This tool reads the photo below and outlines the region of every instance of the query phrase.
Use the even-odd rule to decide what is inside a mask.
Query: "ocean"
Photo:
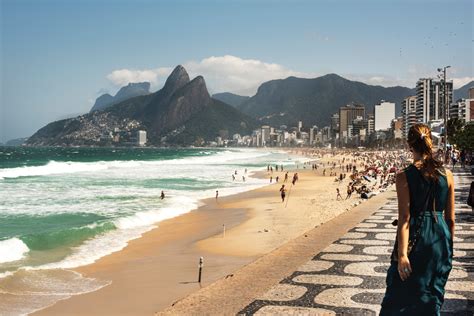
[[[269,180],[252,177],[253,172],[266,169],[267,164],[278,164],[290,169],[302,160],[279,150],[190,148],[184,149],[131,148],[60,148],[0,147],[0,309],[2,313],[15,315],[29,313],[72,295],[97,290],[109,283],[84,277],[70,269],[92,263],[104,256],[124,248],[129,241],[158,226],[160,221],[186,213],[199,206],[201,199],[215,196],[215,191],[219,189],[219,196],[234,194],[267,185]],[[159,198],[162,190],[165,194],[165,199]],[[237,172],[234,180],[231,176]]]

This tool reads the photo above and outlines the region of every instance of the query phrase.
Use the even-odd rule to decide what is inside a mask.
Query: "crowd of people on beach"
[[[310,169],[314,172],[323,176],[334,177],[334,182],[340,185],[348,179],[345,198],[342,194],[342,190],[338,187],[336,189],[336,200],[344,200],[349,199],[354,195],[363,199],[368,199],[377,194],[384,191],[390,186],[394,184],[396,172],[409,164],[409,156],[406,151],[399,150],[365,151],[333,150],[323,149],[305,149],[298,153],[310,158],[307,162],[303,163],[302,169]],[[279,182],[279,176],[273,179],[273,169],[283,171],[283,167],[268,165],[266,170],[270,175],[270,184],[274,179]],[[284,202],[286,197],[287,187],[283,184],[279,190],[282,202]],[[291,182],[293,186],[298,179],[298,173],[295,173]],[[286,171],[284,178],[284,183],[288,182],[288,171]],[[296,169],[301,166],[295,165]]]

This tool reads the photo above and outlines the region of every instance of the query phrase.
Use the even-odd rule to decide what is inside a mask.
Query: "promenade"
[[[161,314],[175,314],[183,312],[194,314],[291,315],[374,315],[378,314],[385,289],[385,277],[396,232],[396,228],[390,224],[397,217],[397,205],[395,192],[385,192],[383,197],[378,196],[287,244],[241,269],[227,278],[222,279],[176,303]],[[455,172],[456,192],[456,230],[454,244],[455,251],[452,271],[446,287],[446,300],[442,310],[444,315],[472,315],[474,310],[474,214],[466,202],[469,186],[474,177],[462,172]]]

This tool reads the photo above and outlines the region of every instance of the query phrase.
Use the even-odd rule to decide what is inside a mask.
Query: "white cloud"
[[[295,71],[279,64],[266,62],[254,59],[245,59],[230,55],[213,56],[197,61],[191,60],[182,64],[192,78],[201,75],[205,78],[210,94],[221,92],[231,92],[243,95],[254,95],[259,85],[264,82],[275,79],[282,79],[291,76],[306,78],[314,78],[320,75],[315,73]],[[362,82],[372,85],[379,85],[387,87],[396,86],[415,87],[417,80],[423,77],[434,77],[438,74],[421,65],[408,65],[404,76],[396,77],[386,74],[376,73],[356,74],[346,73],[339,74],[348,79]],[[120,87],[126,85],[130,82],[141,82],[146,81],[150,82],[153,90],[160,89],[174,67],[161,67],[152,69],[120,69],[112,72],[106,76],[115,86]],[[473,77],[448,78],[454,81],[454,87],[458,88],[474,79]]]
[[[169,67],[160,67],[162,68],[151,69],[137,70],[123,69],[115,70],[111,73],[107,75],[107,79],[108,79],[115,85],[120,87],[129,84],[127,83],[144,82],[150,82],[151,85],[155,87],[161,84],[166,76],[168,76],[173,69]]]
[[[455,89],[459,88],[472,81],[474,81],[474,77],[463,77],[459,78],[452,78],[454,87]]]
[[[275,63],[267,63],[259,60],[251,59],[244,59],[229,55],[223,56],[213,56],[197,61],[189,61],[182,64],[189,74],[191,78],[201,75],[205,78],[208,88],[212,93],[223,92],[232,92],[247,95],[253,95],[260,84],[268,80],[286,78],[290,76],[305,77],[314,77],[317,75],[295,71]],[[115,86],[123,86],[131,82],[149,81],[154,89],[162,85],[172,70],[172,67],[161,67],[161,68],[138,70],[120,69],[113,72],[106,76]]]

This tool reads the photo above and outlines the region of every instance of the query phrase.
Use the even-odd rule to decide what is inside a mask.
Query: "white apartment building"
[[[445,99],[444,86],[445,88],[444,82],[430,78],[422,78],[418,80],[416,87],[416,95],[417,99],[416,106],[416,111],[417,121],[421,123],[428,123],[437,120],[444,120],[444,112],[446,100],[448,105],[452,103],[453,93],[453,82],[449,80],[446,84],[446,92],[447,96]]]
[[[147,135],[146,131],[140,130],[138,131],[137,132],[137,138],[136,136],[137,141],[137,145],[140,146],[145,146],[147,141]]]
[[[375,119],[375,131],[385,130],[390,129],[392,120],[395,119],[395,103],[383,101],[383,99],[380,103],[375,105],[374,113]]]
[[[416,106],[417,97],[415,96],[409,96],[402,101],[402,112],[403,126],[402,128],[403,138],[407,138],[408,132],[411,127],[412,126],[417,123]]]
[[[456,118],[464,122],[469,122],[474,121],[474,99],[459,99],[459,100],[451,105],[450,110],[450,118]]]

